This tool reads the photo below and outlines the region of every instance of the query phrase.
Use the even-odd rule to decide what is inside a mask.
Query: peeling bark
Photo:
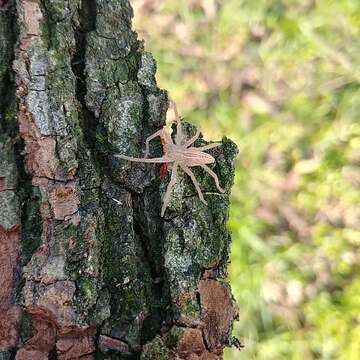
[[[115,154],[141,155],[145,138],[164,125],[168,103],[167,92],[156,87],[156,63],[131,28],[132,8],[127,0],[19,0],[0,2],[0,121],[0,272],[0,359],[221,359],[224,346],[232,346],[231,329],[238,312],[229,288],[224,281],[231,238],[226,228],[236,146],[224,137],[222,146],[210,152],[216,159],[214,169],[227,193],[218,194],[211,178],[200,170],[194,169],[208,202],[207,207],[200,202],[190,180],[182,173],[164,218],[160,217],[161,201],[170,178],[160,178],[158,165],[136,164],[116,158]],[[197,131],[194,126],[184,122],[184,132],[191,136]],[[151,150],[154,156],[161,156],[161,144],[154,142]],[[195,146],[207,144],[201,137]]]

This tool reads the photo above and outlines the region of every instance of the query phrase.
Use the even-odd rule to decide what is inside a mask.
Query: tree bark
[[[184,174],[180,175],[164,218],[160,217],[161,202],[170,177],[160,178],[158,165],[132,163],[116,158],[114,153],[141,157],[145,138],[163,126],[168,106],[167,92],[157,87],[155,78],[156,64],[150,53],[146,52],[131,27],[132,10],[127,0],[0,0],[0,108],[1,112],[0,141],[0,359],[221,359],[224,347],[233,343],[231,335],[232,322],[237,316],[237,308],[225,280],[230,241],[226,225],[237,147],[224,137],[222,146],[209,152],[216,158],[214,169],[226,190],[226,194],[218,194],[211,178],[200,170],[194,172],[206,195],[208,206],[201,203],[191,182]],[[154,156],[161,156],[161,145],[155,141],[151,151]],[[189,136],[197,129],[184,122],[185,130]],[[201,138],[195,145],[206,144]]]

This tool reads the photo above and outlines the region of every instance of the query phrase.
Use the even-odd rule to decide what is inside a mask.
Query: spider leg
[[[161,211],[161,217],[163,217],[166,209],[169,203],[172,189],[175,184],[177,172],[177,168],[178,164],[176,162],[173,164],[170,181],[167,188],[166,192],[163,199],[163,203]]]
[[[224,193],[226,191],[220,186],[218,177],[207,165],[203,164],[199,166],[201,167],[214,179],[217,189],[222,193]]]
[[[208,150],[222,145],[222,143],[211,143],[213,144],[209,144],[201,147],[197,147],[196,149],[202,151]]]
[[[201,201],[206,205],[207,203],[204,198],[200,188],[199,184],[196,179],[192,171],[186,166],[181,164],[180,166],[183,171],[190,177],[198,193],[198,195]]]
[[[177,124],[177,130],[176,135],[175,142],[177,145],[181,145],[182,136],[181,121],[176,104],[171,98],[170,101],[170,102],[173,107],[176,120]]]
[[[158,136],[165,139],[166,142],[172,142],[170,137],[168,133],[162,129],[149,136],[146,140],[145,158],[147,158],[149,155],[150,150],[149,149],[149,145],[150,141],[157,137]]]
[[[186,142],[185,141],[184,147],[187,148],[193,144],[198,138],[200,135],[200,130],[198,129],[195,135]]]
[[[172,162],[168,160],[170,159],[164,158],[166,157],[154,158],[138,158],[126,156],[127,155],[116,154],[115,157],[127,160],[134,162],[154,163],[165,163]]]

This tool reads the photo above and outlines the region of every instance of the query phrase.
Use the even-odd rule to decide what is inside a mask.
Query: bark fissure
[[[160,331],[169,328],[173,325],[173,315],[171,309],[171,302],[169,285],[164,266],[163,248],[164,244],[164,238],[160,224],[153,220],[152,225],[157,231],[152,230],[153,236],[149,235],[148,229],[149,225],[147,217],[142,208],[143,205],[140,200],[138,195],[132,195],[138,200],[133,202],[133,207],[135,211],[134,218],[134,230],[140,241],[143,263],[148,267],[151,280],[150,286],[151,296],[148,300],[153,306],[147,319],[144,323],[141,338],[141,344],[143,345],[155,338]],[[160,202],[155,206],[160,209]]]
[[[75,85],[76,91],[75,90],[76,97],[81,106],[80,121],[86,144],[89,149],[93,149],[96,143],[95,138],[96,129],[98,124],[98,119],[93,112],[87,108],[85,98],[87,91],[85,70],[87,39],[87,34],[90,32],[95,30],[96,18],[96,0],[90,0],[88,1],[81,1],[80,7],[78,12],[79,16],[79,24],[73,24],[75,39],[75,52],[71,60],[72,70],[75,76],[76,81]],[[93,156],[95,153],[93,150]]]
[[[3,24],[1,37],[2,37],[1,41],[3,42],[2,47],[4,47],[3,52],[2,64],[0,72],[1,77],[0,88],[0,133],[7,134],[14,139],[17,135],[17,127],[13,117],[14,115],[14,90],[15,90],[13,78],[13,73],[11,69],[11,65],[14,59],[15,44],[17,36],[16,17],[16,13],[13,7],[12,1],[8,1],[6,8],[3,8],[0,14]]]

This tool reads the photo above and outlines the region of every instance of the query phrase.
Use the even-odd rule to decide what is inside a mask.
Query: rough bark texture
[[[169,180],[167,176],[161,179],[158,165],[132,163],[113,157],[118,153],[141,157],[145,138],[163,126],[168,105],[167,93],[157,87],[155,79],[156,63],[131,29],[132,8],[127,0],[0,0],[0,9],[0,250],[0,359],[221,359],[224,346],[232,344],[231,327],[238,312],[229,288],[221,279],[225,276],[230,240],[226,226],[236,147],[229,139],[223,139],[223,145],[211,152],[217,160],[214,168],[227,192],[218,195],[211,178],[200,170],[194,172],[206,194],[208,207],[201,203],[189,179],[182,174],[174,190],[172,200],[163,220],[160,216],[161,200]],[[161,144],[155,142],[151,153],[161,156]],[[195,133],[195,127],[185,123],[185,130],[189,135]],[[206,144],[201,138],[195,145]]]

